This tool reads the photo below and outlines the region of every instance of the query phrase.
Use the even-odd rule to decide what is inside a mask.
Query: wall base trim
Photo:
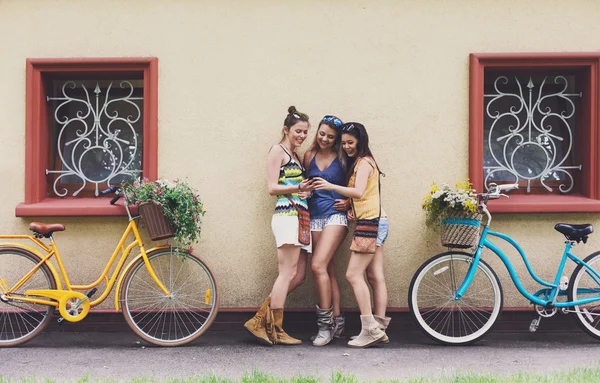
[[[111,310],[92,310],[82,322],[72,323],[64,321],[59,325],[55,319],[48,326],[47,331],[72,332],[120,332],[131,331],[124,319],[122,313]],[[505,308],[491,331],[496,332],[527,332],[532,319],[537,317],[531,308]],[[242,331],[244,322],[253,316],[257,308],[222,308],[210,329],[212,331]],[[314,310],[304,309],[286,309],[285,322],[286,328],[294,328],[294,332],[311,332],[316,330],[316,319]],[[543,318],[537,332],[568,332],[581,331],[574,314],[564,315],[557,313],[553,318]],[[389,310],[388,314],[392,319],[389,329],[390,332],[419,331],[407,308],[395,308]],[[343,311],[346,315],[347,329],[360,329],[358,309],[349,309]]]

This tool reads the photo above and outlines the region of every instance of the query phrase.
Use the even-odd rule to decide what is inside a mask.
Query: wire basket
[[[441,242],[443,246],[464,249],[473,247],[477,244],[479,237],[482,216],[480,213],[458,212],[452,212],[442,219],[441,226]]]
[[[151,239],[151,240],[155,241],[174,237],[175,233],[163,211],[162,207],[153,203],[146,202],[139,205],[139,213],[142,217],[146,228]]]

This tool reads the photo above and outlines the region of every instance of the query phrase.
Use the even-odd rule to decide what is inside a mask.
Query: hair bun
[[[290,114],[294,114],[297,113],[297,110],[295,106],[290,106],[288,109],[288,113]]]

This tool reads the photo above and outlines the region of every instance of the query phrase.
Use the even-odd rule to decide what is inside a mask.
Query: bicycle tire
[[[0,347],[9,347],[16,346],[26,343],[44,330],[53,316],[55,306],[40,305],[18,301],[5,302],[0,299]],[[11,287],[36,266],[41,260],[36,254],[17,247],[0,247],[0,281]],[[22,294],[27,290],[48,289],[56,289],[56,282],[53,275],[48,266],[44,262],[15,293]]]
[[[120,300],[123,313],[128,324],[135,333],[147,342],[161,346],[180,346],[190,343],[199,337],[210,327],[216,316],[219,305],[219,295],[216,280],[206,262],[196,255],[168,250],[158,250],[147,255],[159,279],[172,294],[168,298],[151,278],[142,257],[129,269],[123,281]],[[181,286],[175,284],[183,282]]]
[[[572,307],[576,312],[576,317],[581,328],[588,334],[596,339],[600,339],[600,328],[596,328],[600,325],[600,298],[598,301],[589,303],[585,305],[576,305]],[[583,265],[579,264],[572,273],[569,282],[568,295],[569,301],[585,298],[584,293],[578,294],[578,288],[592,288],[599,289],[600,285],[590,277]],[[598,272],[600,272],[600,251],[592,254],[585,258],[584,262]],[[589,294],[594,294],[600,296],[598,292]],[[587,313],[590,313],[589,317]]]
[[[469,268],[472,263],[473,255],[465,252],[445,252],[431,258],[421,265],[413,277],[409,289],[409,308],[414,320],[423,332],[429,337],[439,343],[449,345],[465,345],[475,342],[485,335],[492,327],[502,310],[503,302],[503,293],[501,284],[496,274],[484,260],[479,260],[478,269],[469,288],[460,300],[454,300],[453,296],[464,279]],[[476,296],[477,291],[482,292],[491,288],[491,294],[483,299]],[[428,286],[428,281],[434,282],[434,287]]]

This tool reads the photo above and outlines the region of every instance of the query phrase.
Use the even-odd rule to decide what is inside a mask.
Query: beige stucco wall
[[[219,279],[224,307],[254,307],[267,294],[276,275],[275,244],[269,227],[274,199],[267,194],[265,183],[265,157],[270,146],[277,142],[287,107],[293,104],[316,120],[331,112],[347,120],[360,120],[368,127],[377,160],[387,175],[382,190],[385,209],[390,216],[391,232],[386,247],[386,269],[391,307],[406,307],[408,285],[413,272],[428,257],[442,250],[435,235],[426,230],[419,202],[433,180],[452,183],[468,174],[468,54],[474,52],[555,52],[598,51],[600,9],[596,1],[458,1],[266,1],[68,1],[0,0],[0,177],[1,183],[0,232],[26,233],[29,219],[14,218],[14,207],[24,199],[24,164],[25,58],[154,56],[159,58],[159,177],[185,178],[199,190],[208,211],[197,252],[210,262]],[[126,221],[112,218],[43,218],[66,223],[68,230],[56,237],[74,282],[84,282],[100,271]],[[513,234],[530,254],[542,277],[550,277],[562,251],[563,237],[552,229],[556,221],[600,223],[595,215],[548,215],[496,215],[495,228]],[[310,280],[289,299],[289,306],[310,307],[316,302]],[[517,296],[499,262],[491,261],[505,283],[506,305],[525,306],[528,302]],[[587,246],[575,249],[581,256],[599,247],[600,235],[595,235]],[[350,288],[343,282],[343,306],[356,306]],[[341,282],[348,254],[342,250],[336,257]]]

